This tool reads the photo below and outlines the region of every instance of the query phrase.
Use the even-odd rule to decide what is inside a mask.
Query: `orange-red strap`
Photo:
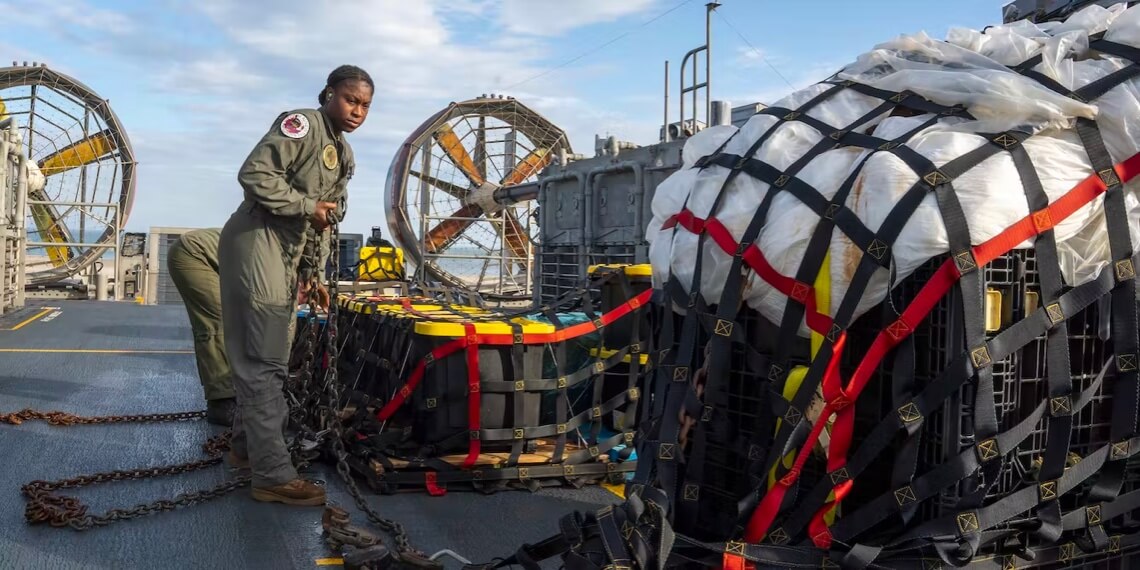
[[[458,338],[435,348],[425,358],[420,360],[413,369],[406,382],[381,409],[377,414],[377,418],[381,421],[387,421],[408,398],[424,377],[426,366],[430,363],[448,356],[464,347],[466,343],[466,338]]]
[[[442,496],[447,493],[446,489],[438,485],[436,472],[432,471],[427,471],[425,474],[425,486],[428,492],[432,496]]]
[[[513,334],[476,334],[473,323],[464,323],[466,336],[454,339],[434,349],[423,359],[416,364],[405,383],[377,414],[379,421],[386,421],[402,406],[424,377],[427,364],[447,357],[470,344],[502,346],[515,344],[515,340]],[[523,333],[522,345],[548,344],[566,341],[600,330],[597,320],[603,328],[650,303],[654,290],[649,289],[639,294],[599,317],[596,321],[590,321],[579,323],[552,333]],[[410,307],[410,301],[404,300],[405,306]],[[477,355],[474,373],[477,375]],[[469,351],[468,359],[470,363],[471,356]],[[472,370],[469,365],[469,375]]]
[[[753,566],[747,563],[746,559],[742,555],[731,553],[725,553],[723,558],[722,569],[725,570],[751,570]]]
[[[475,465],[481,451],[481,440],[480,436],[481,422],[480,405],[481,401],[480,388],[479,361],[478,353],[479,347],[479,340],[475,332],[475,325],[467,322],[464,327],[467,334],[466,341],[466,357],[468,384],[468,416],[469,442],[469,452],[463,464],[464,468],[469,468]]]
[[[778,272],[768,261],[756,244],[751,244],[742,254],[743,261],[762,279],[776,289],[805,306],[805,321],[810,329],[821,334],[827,334],[832,326],[832,320],[830,316],[820,313],[816,305],[814,287],[810,284],[797,281]],[[687,209],[666,220],[663,230],[678,225],[695,234],[706,232],[727,255],[735,255],[741,246],[732,236],[730,231],[716,218],[704,219],[698,218]]]
[[[800,471],[828,418],[835,412],[837,418],[832,430],[829,447],[828,471],[833,472],[845,465],[847,452],[853,436],[853,410],[850,405],[859,395],[884,357],[900,342],[909,336],[961,276],[951,258],[945,262],[904,311],[899,320],[879,333],[857,368],[848,386],[836,397],[828,398],[818,421],[799,451],[792,469],[765,496],[750,518],[745,534],[746,541],[757,542],[763,538],[774,520],[786,490],[798,479]],[[1028,239],[1052,228],[1108,189],[1098,174],[1092,174],[1060,198],[1042,210],[1032,213],[984,243],[971,249],[976,265],[981,267]],[[826,504],[816,513],[809,529],[814,543],[823,549],[830,545],[831,538],[822,517],[828,511],[836,507],[850,489],[850,484],[841,484],[835,488],[835,500]],[[1125,183],[1140,174],[1140,154],[1136,154],[1114,167],[1120,180]]]

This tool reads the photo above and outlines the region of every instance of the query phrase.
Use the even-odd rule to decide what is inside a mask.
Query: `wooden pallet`
[[[519,454],[517,466],[529,466],[553,464],[555,444],[546,440],[536,440],[537,447],[534,452]],[[506,466],[511,456],[511,452],[486,452],[480,454],[474,463],[475,467],[499,467]],[[459,453],[438,457],[438,459],[457,467],[462,466],[469,456],[465,453]],[[394,458],[388,458],[394,469],[401,470],[408,467],[409,461]],[[577,445],[567,444],[563,451],[563,458],[584,448]],[[386,469],[374,460],[373,467],[379,474]],[[609,457],[604,454],[596,461],[603,463],[609,462]]]

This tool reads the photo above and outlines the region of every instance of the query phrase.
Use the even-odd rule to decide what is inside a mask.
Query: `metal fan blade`
[[[439,179],[413,170],[407,171],[412,175],[458,199],[463,200],[468,196],[469,190],[448,182],[443,181]]]
[[[428,232],[423,241],[426,252],[437,253],[449,246],[464,231],[470,226],[474,219],[482,215],[483,211],[477,204],[467,204],[452,214],[449,218],[442,221]]]
[[[30,214],[41,238],[37,241],[60,243],[67,243],[71,242],[70,234],[60,220],[60,216],[53,205],[47,204],[28,204]],[[72,251],[69,246],[53,246],[45,248],[53,267],[63,266],[73,258]],[[49,196],[41,190],[29,192],[29,198],[36,201],[47,201]]]
[[[474,159],[476,167],[481,177],[485,180],[487,179],[487,161],[486,128],[486,117],[480,116],[478,122],[478,128],[476,132],[476,140],[474,148]]]
[[[484,182],[484,178],[479,173],[472,158],[450,126],[445,123],[438,129],[434,135],[437,142],[458,168],[467,176],[474,186],[481,186]]]
[[[550,160],[552,156],[548,149],[540,148],[533,151],[524,158],[515,168],[515,169],[504,178],[501,184],[503,186],[512,186],[522,182],[549,164]]]
[[[49,176],[97,161],[111,152],[117,147],[108,132],[104,131],[88,137],[70,145],[42,159],[38,164],[44,176]]]

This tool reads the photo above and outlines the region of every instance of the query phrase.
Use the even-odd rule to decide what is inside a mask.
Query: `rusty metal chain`
[[[311,410],[320,403],[313,398],[313,374],[318,343],[318,330],[319,322],[312,298],[319,283],[318,275],[315,271],[308,281],[309,308],[305,322],[306,330],[302,332],[303,340],[300,344],[300,363],[295,374],[290,371],[285,388],[285,396],[289,404],[289,414],[290,424],[296,432],[288,446],[289,451],[295,465],[300,470],[308,466],[310,458],[305,452],[302,445],[307,441],[316,442],[320,439],[310,427]]]
[[[310,436],[317,443],[328,430],[332,432],[332,447],[336,460],[336,469],[357,506],[375,524],[393,538],[401,561],[425,568],[441,567],[424,553],[412,547],[405,528],[400,523],[381,517],[365,500],[348,466],[342,426],[338,372],[338,328],[337,277],[339,273],[339,228],[335,219],[331,224],[330,255],[334,278],[330,280],[328,292],[329,306],[326,329],[325,375],[322,390],[316,391],[313,375],[319,341],[317,332],[319,323],[313,301],[309,304],[307,337],[304,343],[303,359],[297,377],[288,379],[285,387],[291,406],[290,418],[300,431],[289,447],[295,460],[299,459],[303,437]],[[126,509],[112,509],[101,515],[88,515],[88,507],[76,498],[55,493],[62,489],[73,489],[106,482],[143,479],[187,473],[220,464],[224,453],[228,449],[231,432],[227,431],[202,445],[207,459],[160,467],[112,471],[54,481],[35,480],[23,486],[22,491],[27,498],[25,517],[28,523],[84,530],[203,502],[229,493],[250,483],[251,476],[241,476],[224,482],[211,489],[182,494],[170,500],[160,500]],[[46,412],[25,409],[18,412],[0,415],[0,422],[19,425],[26,421],[40,420],[56,426],[183,421],[205,418],[205,411],[160,414],[87,417],[58,411]],[[315,294],[321,268],[318,268],[310,283],[310,302]],[[315,415],[320,424],[315,432],[309,424]],[[321,406],[321,396],[327,396],[327,401]]]
[[[426,554],[412,547],[405,528],[398,522],[381,517],[366,501],[358,487],[348,465],[340,414],[340,396],[338,374],[338,350],[337,346],[339,306],[337,302],[337,280],[340,266],[339,253],[339,227],[336,221],[331,223],[330,254],[333,277],[330,281],[329,290],[329,311],[326,328],[326,346],[328,366],[326,370],[325,389],[328,395],[329,416],[327,422],[333,433],[332,443],[336,461],[336,469],[357,506],[370,520],[393,538],[398,553],[402,561],[426,567],[439,566],[428,558]]]
[[[24,422],[36,420],[43,421],[55,426],[89,425],[98,424],[125,423],[142,423],[184,421],[200,419],[206,417],[206,411],[184,412],[141,415],[116,415],[89,417],[58,411],[45,412],[29,409],[25,409],[18,412],[4,414],[0,414],[0,423],[7,423],[13,425],[20,425]]]
[[[129,509],[112,509],[101,515],[88,514],[88,507],[76,498],[56,493],[60,489],[74,489],[101,483],[129,480],[139,480],[188,473],[219,464],[222,460],[222,455],[229,447],[230,431],[206,440],[202,447],[207,459],[166,466],[105,472],[54,481],[35,480],[24,485],[21,490],[26,498],[25,519],[29,524],[48,524],[54,527],[70,527],[76,530],[85,530],[119,521],[132,519],[202,502],[225,495],[248,484],[251,477],[245,476],[226,481],[210,489],[181,494],[170,500],[161,499],[148,504],[141,504]],[[15,413],[0,415],[0,421],[14,425],[33,420],[45,421],[52,425],[65,426],[116,423],[145,423],[163,421],[182,421],[204,417],[206,412],[90,417],[78,416],[63,412],[40,412],[26,409]]]

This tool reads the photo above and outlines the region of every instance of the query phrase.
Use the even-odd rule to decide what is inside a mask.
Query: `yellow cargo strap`
[[[822,265],[814,283],[814,288],[816,305],[820,311],[830,316],[830,273],[829,269],[830,253],[828,252],[824,257]],[[796,366],[790,371],[782,395],[787,401],[791,402],[799,390],[808,370],[806,366]],[[811,357],[813,361],[823,343],[823,335],[812,330],[811,337]],[[782,461],[785,468],[790,469],[793,465],[796,455],[796,451],[792,451],[785,456]],[[776,484],[776,466],[768,473],[768,488],[771,489]],[[836,513],[834,509],[827,511],[824,517],[826,523],[830,526],[834,521]],[[828,429],[820,435],[820,443],[826,446]],[[834,493],[830,493],[829,500],[834,499]],[[781,422],[778,418],[776,428],[778,429]]]

